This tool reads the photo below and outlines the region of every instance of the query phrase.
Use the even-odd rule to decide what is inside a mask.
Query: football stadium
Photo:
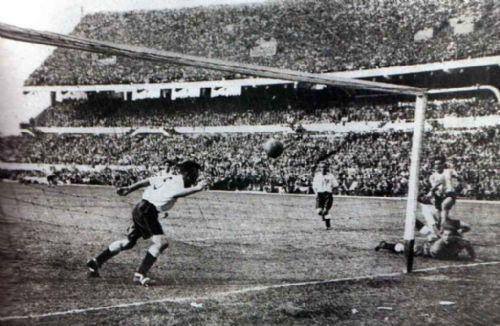
[[[1,241],[0,324],[100,324],[217,325],[221,324],[470,325],[499,325],[500,141],[500,5],[491,0],[453,1],[429,0],[404,1],[283,0],[233,5],[212,5],[174,9],[94,12],[84,15],[69,35],[22,28],[0,22],[0,38],[56,47],[24,82],[23,97],[44,96],[50,105],[20,125],[21,134],[0,137],[0,237]]]

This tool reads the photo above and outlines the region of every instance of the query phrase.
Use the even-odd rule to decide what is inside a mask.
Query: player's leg
[[[456,201],[454,196],[447,196],[443,201],[441,205],[442,210],[441,211],[441,224],[445,223],[449,218],[449,213]]]
[[[423,222],[418,219],[416,219],[415,224],[416,229],[421,235],[425,236],[430,240],[431,240],[437,237],[436,228],[436,223],[434,217],[434,216],[431,211],[425,209],[430,207],[430,208],[434,209],[432,206],[428,205],[422,205],[422,212],[424,216],[425,222],[426,223]]]
[[[468,224],[462,221],[460,221],[460,223],[459,232],[463,234],[464,233],[469,232],[471,230],[471,226]]]
[[[332,208],[333,202],[333,197],[332,193],[327,193],[329,192],[325,193],[325,197],[324,216],[325,225],[328,231],[329,230],[331,229],[331,217],[329,213],[330,209]]]
[[[133,279],[134,283],[148,286],[150,280],[147,276],[147,273],[156,261],[158,257],[168,246],[168,242],[158,218],[158,214],[156,210],[151,207],[141,216],[145,231],[143,235],[146,238],[151,238],[152,244],[148,249]]]
[[[152,244],[148,249],[144,258],[139,267],[134,275],[134,282],[142,285],[147,286],[150,280],[147,276],[147,274],[153,265],[156,261],[160,254],[168,248],[168,242],[166,236],[162,234],[163,235],[153,235],[151,239],[152,240]]]
[[[381,241],[377,247],[375,247],[375,251],[378,251],[382,249],[387,250],[393,253],[403,253],[404,251],[404,244],[400,243],[392,243],[384,241]]]
[[[379,251],[382,249],[387,250],[391,252],[396,254],[400,254],[404,253],[405,247],[403,243],[390,243],[385,241],[381,241],[377,247],[375,247],[375,251]],[[414,247],[414,255],[417,256],[427,256],[429,249],[427,243],[427,242],[421,245],[415,244]]]
[[[324,201],[321,193],[317,193],[316,196],[316,213],[320,216],[321,216],[324,221],[323,206],[323,201]]]
[[[130,249],[134,247],[140,237],[140,234],[132,225],[131,230],[126,239],[123,239],[112,242],[109,246],[98,255],[87,262],[87,266],[90,272],[90,276],[94,277],[99,276],[98,271],[104,263],[121,252],[122,251]]]
[[[434,200],[434,205],[437,212],[437,214],[439,218],[438,222],[437,220],[438,228],[439,228],[442,221],[441,220],[442,204],[445,198],[443,196],[439,195],[435,195],[433,196]]]

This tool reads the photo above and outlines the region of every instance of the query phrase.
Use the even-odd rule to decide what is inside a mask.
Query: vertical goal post
[[[412,145],[410,171],[410,178],[408,184],[408,192],[405,223],[404,234],[404,240],[406,264],[406,269],[407,273],[411,273],[413,269],[414,248],[415,240],[415,226],[417,207],[417,201],[419,189],[420,160],[424,133],[425,117],[425,112],[427,104],[427,94],[421,94],[416,97],[414,127]]]
[[[411,273],[413,269],[415,236],[415,229],[416,213],[418,204],[417,201],[419,189],[420,160],[421,156],[425,124],[425,113],[427,106],[428,95],[437,94],[444,94],[486,90],[492,92],[499,103],[500,101],[500,92],[496,87],[489,85],[477,85],[473,86],[454,88],[435,89],[427,90],[426,92],[416,96],[414,126],[412,145],[410,173],[410,179],[408,185],[408,192],[405,223],[404,234],[404,250],[406,261],[406,272]]]
[[[406,245],[407,271],[411,273],[413,266],[413,248],[415,237],[415,219],[417,204],[420,158],[427,98],[426,89],[415,87],[334,76],[327,76],[319,74],[262,66],[185,54],[148,48],[95,40],[69,35],[23,28],[6,24],[0,22],[0,37],[7,39],[36,44],[41,44],[90,52],[117,55],[134,59],[189,66],[274,79],[327,85],[336,87],[367,90],[394,94],[416,96],[415,119],[411,160],[409,187],[406,214],[404,238]]]

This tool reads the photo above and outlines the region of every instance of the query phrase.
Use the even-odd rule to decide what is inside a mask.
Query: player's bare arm
[[[133,184],[129,186],[123,187],[118,188],[117,193],[117,194],[121,196],[125,196],[134,191],[141,188],[149,186],[150,184],[149,180],[146,179]]]
[[[476,254],[474,249],[470,241],[463,239],[461,240],[464,247],[469,256],[470,260],[474,261],[476,258]]]
[[[178,198],[185,197],[201,191],[205,189],[207,185],[207,183],[206,181],[202,181],[193,187],[185,188],[173,197]]]

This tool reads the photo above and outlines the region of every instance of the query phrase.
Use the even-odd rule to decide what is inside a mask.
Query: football
[[[268,157],[272,158],[276,158],[280,156],[283,152],[284,148],[283,144],[279,141],[275,139],[270,139],[264,143],[263,147]]]

